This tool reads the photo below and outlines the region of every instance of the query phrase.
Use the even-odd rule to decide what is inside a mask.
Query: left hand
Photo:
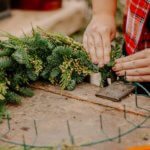
[[[119,77],[120,76],[126,76],[127,81],[136,82],[150,82],[150,49],[145,49],[145,50],[138,52],[135,54],[122,58],[116,60],[116,63],[113,69]]]

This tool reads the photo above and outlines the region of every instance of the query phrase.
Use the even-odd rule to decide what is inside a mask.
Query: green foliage
[[[115,61],[115,60],[123,56],[122,51],[122,46],[124,41],[122,37],[119,37],[115,39],[115,41],[114,45],[112,45],[111,55],[110,53],[111,58],[110,63],[106,65],[102,68],[100,70],[102,78],[100,86],[101,85],[103,87],[107,86],[108,85],[107,80],[107,78],[109,78],[113,81],[112,82],[116,80],[117,80],[117,76],[116,75],[112,69],[113,65],[114,67]]]
[[[0,77],[0,100],[9,103],[16,104],[21,102],[21,96],[29,97],[33,96],[32,90],[27,87],[30,83],[37,80],[41,78],[45,80],[50,81],[51,84],[56,85],[56,84],[61,85],[63,89],[71,90],[75,89],[77,83],[81,83],[85,77],[93,72],[98,72],[98,67],[91,62],[88,55],[81,44],[68,37],[64,36],[60,34],[54,34],[52,33],[48,34],[40,29],[36,30],[33,29],[33,33],[29,36],[25,35],[24,37],[20,38],[14,36],[7,33],[8,40],[0,41],[0,70],[1,68]]]
[[[0,100],[4,100],[6,98],[4,96],[7,92],[8,87],[7,86],[5,82],[4,83],[0,83]]]
[[[14,51],[10,48],[6,48],[6,49],[0,51],[0,57],[5,56],[10,56],[13,52]]]
[[[7,113],[6,111],[5,104],[4,102],[0,101],[0,124],[2,121],[3,117],[5,117]]]
[[[21,49],[17,49],[12,55],[12,57],[17,63],[27,65],[29,64],[29,56],[28,56],[26,51],[25,50],[20,48]]]
[[[4,100],[5,100],[5,95],[7,92],[9,82],[5,76],[5,74],[3,70],[0,70],[0,102]]]
[[[17,104],[21,102],[21,97],[19,96],[30,97],[34,95],[31,89],[27,88],[29,84],[40,79],[48,81],[53,85],[60,85],[64,89],[70,90],[74,90],[77,84],[83,82],[86,76],[87,76],[94,72],[102,71],[103,84],[108,77],[115,78],[114,74],[111,69],[114,64],[115,59],[121,57],[120,46],[117,44],[112,47],[111,62],[103,68],[99,70],[98,66],[92,63],[89,56],[85,50],[82,44],[75,41],[71,38],[55,33],[47,33],[40,29],[34,30],[31,36],[24,35],[24,37],[19,38],[9,34],[7,34],[8,40],[0,41],[0,101],[3,101],[7,103]],[[121,41],[120,39],[116,42],[118,43]]]
[[[8,90],[6,94],[5,93],[5,97],[8,103],[13,104],[20,104],[21,100],[21,97],[17,94],[14,92]]]
[[[19,89],[18,93],[23,96],[26,97],[32,97],[34,94],[32,90],[32,89],[25,87],[23,87]]]
[[[1,69],[4,68],[2,69],[10,67],[14,64],[13,63],[12,59],[6,56],[2,56],[4,57],[0,57],[0,69]]]
[[[31,70],[27,70],[27,75],[29,79],[29,80],[34,81],[36,81],[38,78],[38,76],[33,70],[29,69]]]
[[[76,83],[76,81],[75,80],[71,80],[68,85],[67,88],[67,90],[71,91],[75,89]]]

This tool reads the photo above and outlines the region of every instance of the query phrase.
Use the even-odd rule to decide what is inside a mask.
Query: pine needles
[[[0,70],[1,68],[0,76],[0,101],[5,101],[6,103],[19,104],[21,100],[21,96],[33,96],[32,90],[28,88],[29,84],[34,81],[40,79],[48,81],[53,85],[60,85],[64,89],[72,90],[75,89],[76,84],[81,83],[85,77],[93,72],[98,72],[98,67],[92,64],[88,55],[84,50],[83,46],[79,43],[76,42],[72,39],[68,37],[58,34],[48,34],[43,31],[38,29],[39,30],[33,30],[33,34],[29,36],[25,35],[24,37],[20,38],[7,34],[8,40],[4,41],[0,41]]]
[[[81,44],[66,36],[60,35],[62,34],[46,33],[42,29],[33,30],[32,35],[28,36],[26,35],[20,38],[7,34],[8,40],[4,41],[0,41],[0,101],[4,101],[5,103],[9,103],[18,104],[21,100],[20,96],[29,97],[33,96],[32,90],[28,88],[29,84],[40,79],[48,81],[53,85],[60,85],[64,89],[70,90],[74,90],[77,84],[83,82],[86,76],[92,73],[101,71],[103,79],[104,81],[108,77],[112,76],[111,68],[116,58],[121,57],[121,53],[120,48],[117,48],[116,45],[112,47],[113,50],[111,56],[111,60],[110,64],[99,70],[97,66],[92,63],[89,56],[84,49],[82,44]]]

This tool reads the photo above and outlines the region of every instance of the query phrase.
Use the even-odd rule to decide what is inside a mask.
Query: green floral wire
[[[141,84],[136,82],[132,84],[135,85],[137,88],[137,86],[141,88],[145,91],[147,95],[143,94],[140,94],[147,97],[150,97],[150,91],[149,91]]]
[[[135,126],[129,130],[125,132],[120,135],[115,136],[111,138],[106,138],[106,139],[93,142],[80,145],[81,146],[83,147],[90,146],[102,143],[112,141],[119,138],[120,136],[120,138],[134,131],[142,126],[150,117],[150,115],[148,116],[139,124]]]
[[[121,135],[110,138],[106,138],[106,139],[93,142],[84,144],[79,145],[82,147],[85,147],[94,145],[110,141],[112,141],[119,138],[120,137],[122,137],[128,134],[141,127],[150,117],[150,115],[148,116],[139,124],[135,126],[126,132],[122,133]],[[20,146],[24,146],[24,144],[11,141],[6,140],[0,137],[0,140],[7,143],[16,145]],[[53,148],[53,146],[39,146],[26,144],[27,147],[34,148]],[[139,83],[135,83],[133,84],[137,87],[138,86],[142,88],[147,94],[149,96],[150,96],[150,92],[143,86]]]
[[[85,147],[94,145],[106,142],[112,141],[119,138],[120,137],[122,137],[128,134],[141,127],[150,117],[150,115],[148,116],[140,123],[129,130],[125,132],[118,136],[118,135],[111,138],[110,137],[103,140],[99,140],[94,142],[87,143],[79,145],[81,147]],[[11,141],[4,139],[0,137],[0,141],[11,144],[20,146],[24,146],[24,144]],[[52,146],[45,146],[47,145],[43,146],[39,146],[35,145],[26,144],[25,143],[26,147],[35,148],[55,148]]]
[[[84,146],[90,146],[102,143],[110,141],[112,141],[119,138],[120,137],[122,137],[126,135],[139,128],[150,118],[150,113],[141,123],[135,126],[126,132],[125,132],[120,135],[110,138],[109,138],[102,140],[98,141],[85,144],[79,145],[83,147]],[[150,91],[149,91],[141,84],[136,82],[132,84],[137,88],[138,87],[142,88],[146,93],[148,98],[149,96],[150,98]],[[146,111],[150,112],[150,111],[146,110]]]

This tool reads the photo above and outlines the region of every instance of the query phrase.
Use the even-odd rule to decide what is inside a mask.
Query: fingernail
[[[94,59],[91,61],[95,64],[98,64],[98,61]]]
[[[112,70],[115,71],[116,71],[116,67],[113,67]]]
[[[120,76],[120,73],[118,72],[116,72],[116,75]]]
[[[98,61],[94,61],[94,64],[98,64]]]

